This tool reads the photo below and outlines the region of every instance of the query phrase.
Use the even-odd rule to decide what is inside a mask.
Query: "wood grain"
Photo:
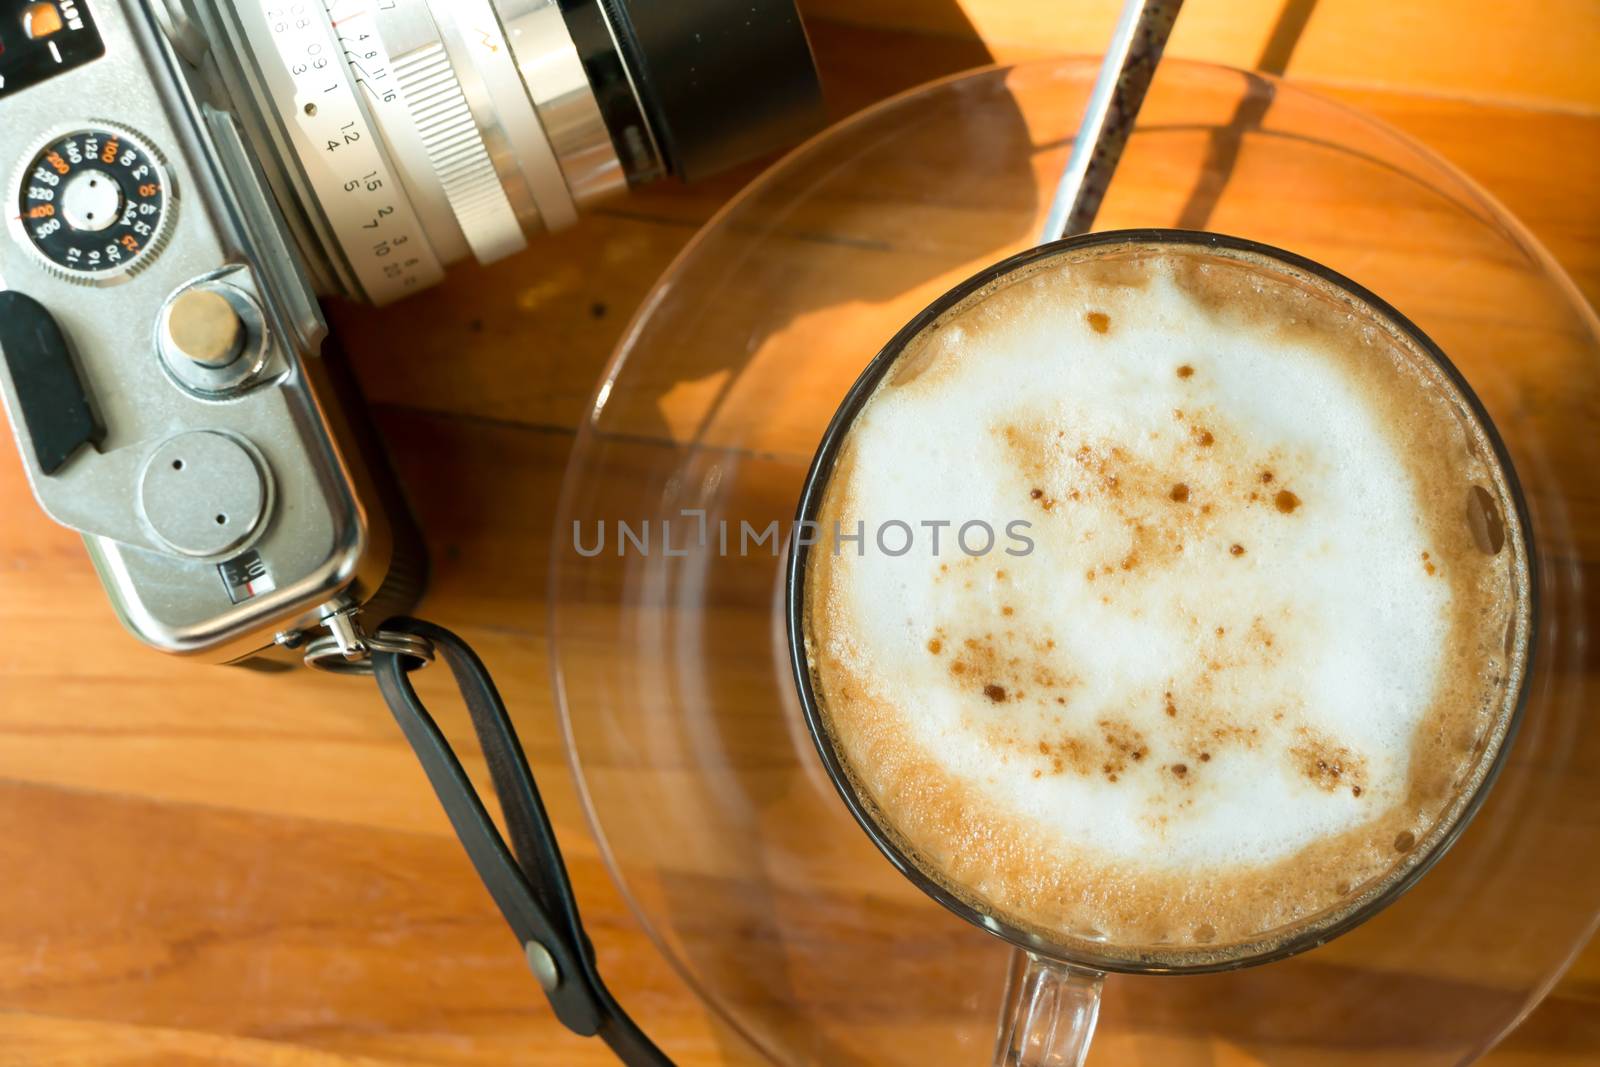
[[[0,449],[0,1020],[0,1067],[134,1067],[203,1064],[341,1067],[413,1064],[609,1064],[606,1052],[557,1028],[376,694],[359,683],[305,673],[264,676],[170,662],[136,645],[114,622],[75,536],[50,524],[34,506],[12,450]],[[756,170],[751,167],[696,188],[650,187],[493,271],[461,266],[442,286],[390,311],[336,308],[337,321],[436,556],[427,615],[461,631],[492,666],[511,706],[556,823],[607,979],[629,1008],[686,1066],[755,1063],[749,1049],[706,1014],[629,914],[587,833],[559,742],[547,678],[545,597],[551,516],[574,427],[627,317],[694,230]],[[1573,72],[1568,50],[1588,47],[1580,11],[1553,5],[1549,16],[1580,24],[1547,63],[1467,70],[1473,51],[1504,40],[1503,55],[1526,56],[1528,32],[1498,5],[1478,4],[1418,70],[1412,93],[1365,87],[1336,94],[1399,125],[1463,168],[1522,217],[1594,301],[1600,291],[1600,117],[1467,101],[1434,91],[1600,105],[1591,67]],[[1026,4],[968,3],[965,15],[879,1],[871,5],[812,5],[868,25],[818,20],[812,32],[835,114],[985,58],[972,24],[1015,51],[1058,45]],[[1532,1017],[1486,1062],[1497,1067],[1589,1064],[1600,1058],[1600,950],[1591,948]],[[1114,1008],[1131,1022],[1097,1050],[1095,1062],[1232,1065],[1270,1062],[1270,1051],[1182,1029],[1176,1016],[1142,1018],[1138,1000]],[[1373,36],[1391,6],[1354,1],[1315,13],[1305,72],[1321,76],[1339,51]],[[1193,44],[1254,58],[1269,32],[1258,18],[1227,20],[1197,0]],[[470,754],[469,728],[437,675],[420,678],[447,731]],[[1324,1062],[1409,1062],[1398,1029],[1386,1046],[1327,1048]],[[1329,78],[1413,70],[1389,48]],[[1459,976],[1440,975],[1440,998],[1486,995]],[[1389,21],[1415,29],[1425,17],[1408,11]],[[481,758],[468,768],[486,789]]]
[[[1483,0],[1187,0],[1166,54],[1250,69],[1269,69],[1320,84],[1380,86],[1397,91],[1588,112],[1600,109],[1600,86],[1594,77],[1593,56],[1600,43],[1600,21],[1588,0],[1551,0],[1533,5]],[[1099,54],[1115,22],[1118,5],[1095,0],[1035,4],[1003,0],[961,0],[955,4],[905,0],[807,0],[811,12],[848,22],[955,37],[977,35],[1003,60],[1059,53]]]

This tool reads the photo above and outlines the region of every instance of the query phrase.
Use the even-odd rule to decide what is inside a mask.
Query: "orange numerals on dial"
[[[46,160],[53,169],[59,174],[66,174],[70,168],[69,164],[56,152],[51,152],[46,156]]]
[[[139,249],[139,242],[133,235],[125,235],[119,240],[123,247],[130,253],[136,253]]]
[[[49,217],[55,215],[55,209],[53,204],[43,204],[32,207],[27,213],[27,217],[32,219]]]
[[[141,197],[148,197],[156,195],[160,189],[159,183],[146,183],[139,186],[138,192]]]
[[[109,164],[115,161],[120,146],[116,140],[111,140],[106,143],[101,152],[101,158],[102,162]]]

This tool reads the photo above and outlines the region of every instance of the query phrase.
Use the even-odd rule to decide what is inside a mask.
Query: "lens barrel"
[[[664,177],[699,178],[792,142],[821,123],[821,97],[810,48],[791,0],[164,0],[164,9],[193,10],[264,172],[321,288],[383,304],[438,281],[445,267],[470,255],[485,264],[523,249],[532,235],[572,225],[583,206],[617,191]],[[169,35],[194,50],[182,16],[164,16]]]

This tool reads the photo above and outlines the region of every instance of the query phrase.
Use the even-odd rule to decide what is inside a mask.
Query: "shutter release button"
[[[211,289],[189,288],[176,295],[167,305],[162,322],[163,340],[172,353],[209,368],[221,368],[233,362],[243,351],[246,331],[237,310],[225,296]]]

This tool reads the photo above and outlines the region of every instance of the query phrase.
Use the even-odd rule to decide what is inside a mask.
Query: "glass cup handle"
[[[1019,949],[1013,951],[1002,1005],[994,1061],[995,1067],[1082,1067],[1097,1023],[1104,974],[1058,963]]]

